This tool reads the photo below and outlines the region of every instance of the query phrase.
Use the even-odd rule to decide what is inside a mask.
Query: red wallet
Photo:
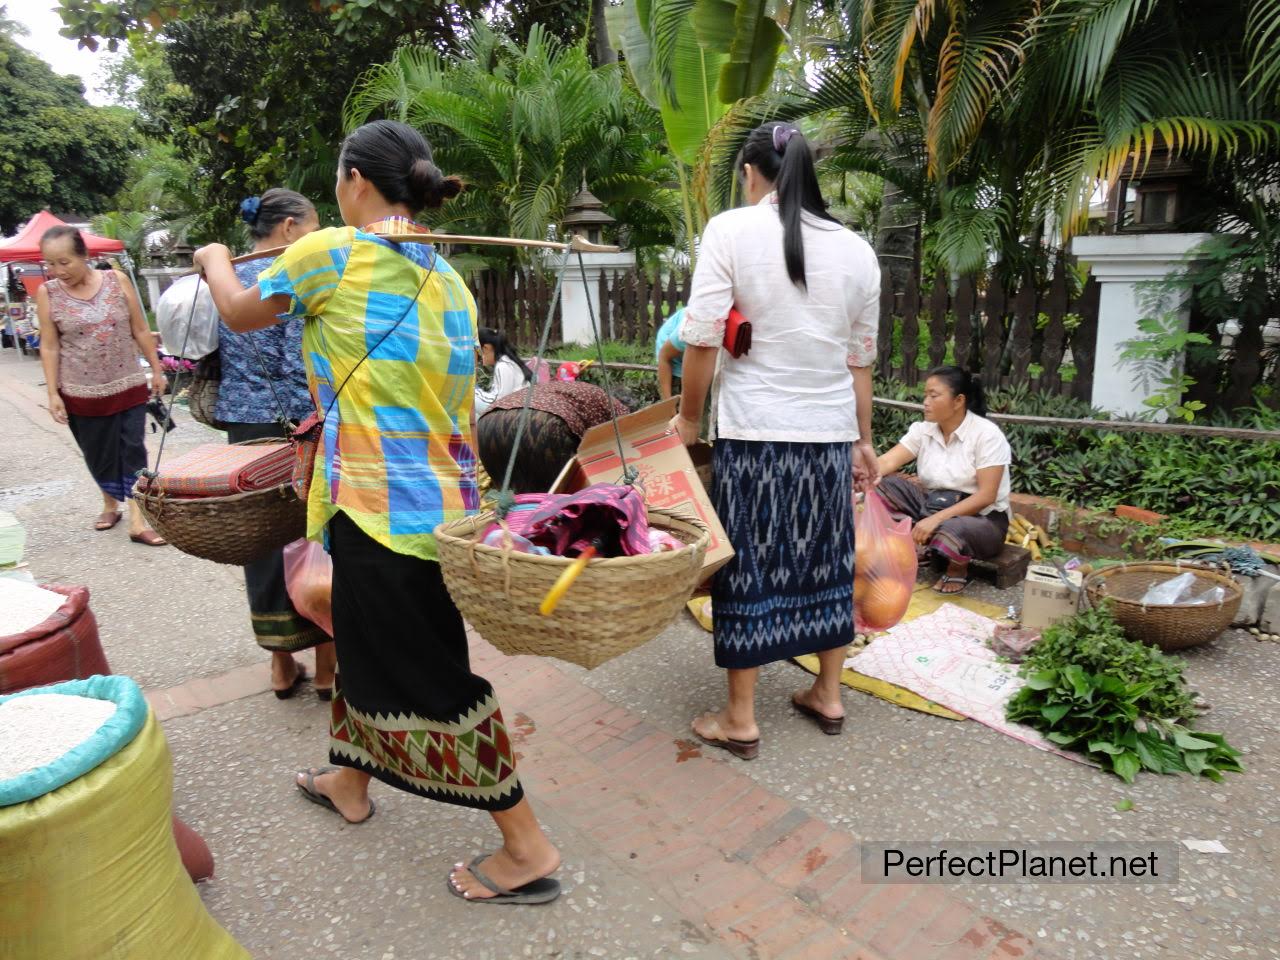
[[[723,345],[733,358],[737,359],[747,354],[751,348],[752,325],[734,306],[729,312],[726,322]]]

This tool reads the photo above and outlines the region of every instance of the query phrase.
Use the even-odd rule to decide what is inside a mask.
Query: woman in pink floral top
[[[68,424],[103,495],[103,511],[94,523],[94,530],[107,530],[119,523],[121,501],[130,501],[130,539],[152,547],[166,544],[148,525],[130,495],[137,473],[147,465],[144,437],[147,394],[162,395],[166,385],[155,342],[146,323],[136,293],[117,271],[97,271],[89,265],[84,239],[77,229],[60,225],[45,232],[40,243],[50,280],[36,293],[41,339],[41,357],[48,387],[49,411],[55,422]],[[151,387],[137,361],[141,352],[153,368]]]

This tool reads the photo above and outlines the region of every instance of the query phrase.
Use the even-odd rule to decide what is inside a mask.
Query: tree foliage
[[[437,162],[445,171],[461,175],[470,188],[442,211],[441,227],[541,239],[563,219],[567,203],[585,180],[615,218],[626,226],[628,244],[638,247],[672,243],[679,215],[678,198],[667,186],[675,177],[670,157],[660,149],[661,127],[658,116],[625,81],[618,65],[592,66],[582,44],[566,47],[535,24],[524,43],[509,39],[482,22],[473,25],[460,53],[449,57],[425,47],[402,48],[389,62],[370,69],[353,89],[344,111],[347,129],[382,115],[401,120],[420,128],[435,146]]]
[[[958,0],[868,0],[846,4],[844,36],[833,39],[812,83],[763,101],[721,124],[722,164],[761,116],[816,117],[835,111],[842,125],[834,163],[843,169],[877,173],[917,204],[924,220],[923,242],[926,256],[958,273],[979,268],[993,259],[1013,283],[1045,269],[1045,251],[1085,228],[1088,206],[1100,182],[1115,182],[1130,159],[1142,163],[1163,147],[1199,166],[1208,181],[1237,161],[1275,151],[1280,135],[1271,63],[1263,50],[1280,25],[1276,0],[1235,0],[1207,5],[1185,0]]]
[[[124,180],[135,137],[127,110],[92,107],[84,100],[84,90],[78,78],[57,75],[47,64],[15,42],[11,37],[0,32],[0,103],[5,104],[4,122],[0,126],[0,229],[7,234],[42,208],[91,215],[105,209]]]

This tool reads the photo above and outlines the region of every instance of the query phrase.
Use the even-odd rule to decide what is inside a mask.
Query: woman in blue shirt
[[[269,328],[240,334],[219,323],[219,348],[222,376],[215,416],[224,423],[231,443],[286,436],[283,421],[302,421],[315,410],[308,388],[301,350],[303,319],[297,318]],[[316,647],[315,690],[322,701],[331,699],[336,661],[333,642],[321,628],[298,614],[290,600],[285,585],[283,551],[277,550],[244,568],[252,628],[258,645],[272,652],[272,686],[278,698],[290,698],[307,675],[293,654],[309,647]],[[319,228],[317,212],[309,200],[294,191],[276,188],[241,202],[241,214],[253,240],[253,251],[282,247]],[[237,278],[245,288],[252,287],[274,259],[268,256],[238,264],[235,268]]]
[[[680,307],[663,324],[657,334],[655,346],[655,359],[657,363],[660,398],[665,401],[674,395],[673,385],[674,377],[682,377],[682,364],[686,345],[679,335],[684,316],[684,308]]]

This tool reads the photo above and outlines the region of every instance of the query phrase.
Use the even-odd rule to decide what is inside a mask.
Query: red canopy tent
[[[39,246],[40,240],[44,233],[52,227],[67,224],[47,210],[41,210],[13,237],[0,240],[0,263],[40,263],[42,259]],[[89,255],[98,256],[122,253],[125,248],[121,241],[98,236],[86,230],[81,230]],[[27,275],[20,277],[30,296],[34,296],[35,292],[44,281],[43,275]]]
[[[65,222],[45,209],[38,213],[13,237],[0,240],[0,263],[13,262],[39,262],[41,258],[39,242],[45,231],[56,226],[66,226]],[[86,230],[80,230],[91,257],[123,252],[125,248],[122,241],[100,237]]]

